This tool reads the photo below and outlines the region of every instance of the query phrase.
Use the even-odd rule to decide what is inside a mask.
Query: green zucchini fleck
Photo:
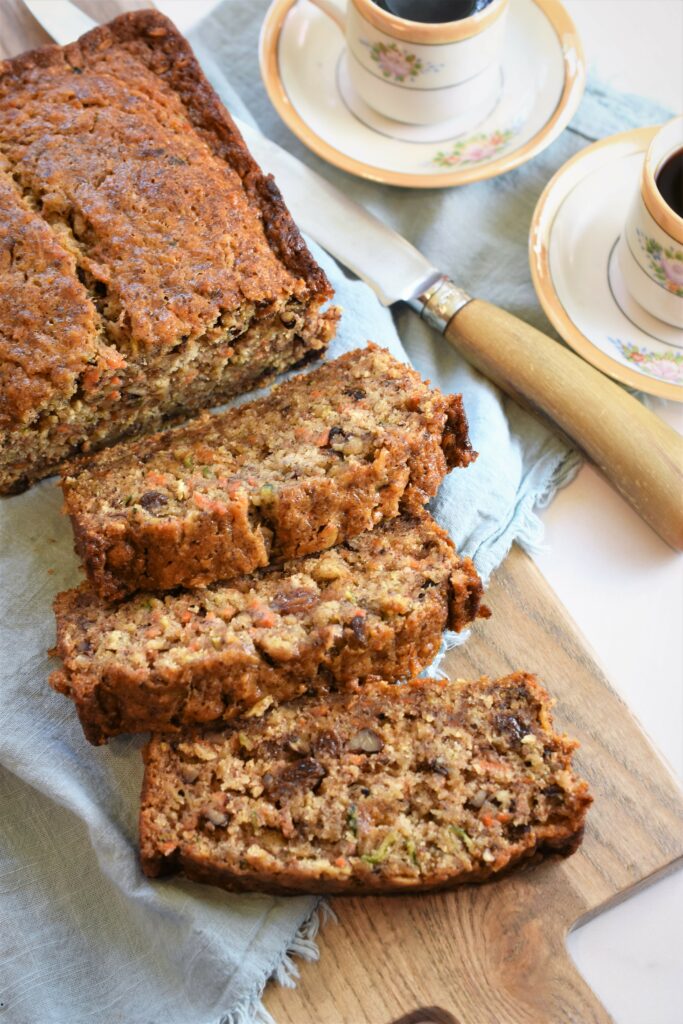
[[[361,860],[373,866],[383,863],[387,858],[391,850],[397,839],[396,833],[390,832],[385,837],[380,845],[376,850],[369,854],[365,854],[361,856]]]
[[[469,852],[473,852],[475,845],[473,841],[466,831],[460,827],[455,825],[450,825],[449,828],[461,841]]]
[[[408,855],[411,861],[415,866],[419,866],[419,863],[416,850],[415,843],[411,839],[407,839],[405,844]]]

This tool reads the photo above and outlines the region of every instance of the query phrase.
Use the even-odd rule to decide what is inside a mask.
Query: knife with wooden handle
[[[248,125],[237,122],[252,152],[263,168],[273,173],[297,224],[337,260],[367,283],[385,306],[405,301],[481,372],[521,404],[549,422],[586,453],[645,521],[672,547],[683,551],[683,438],[609,378],[546,335],[503,310],[468,295],[430,263],[415,247],[321,176]],[[67,0],[24,0],[32,13],[53,38],[63,45],[96,24]]]

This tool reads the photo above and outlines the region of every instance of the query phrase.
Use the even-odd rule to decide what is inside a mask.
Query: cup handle
[[[309,0],[311,2],[334,21],[344,34],[346,30],[346,23],[345,16],[339,5],[332,0]]]

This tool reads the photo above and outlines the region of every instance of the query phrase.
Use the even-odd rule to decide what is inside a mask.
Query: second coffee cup
[[[647,312],[668,324],[683,330],[683,217],[666,201],[658,185],[659,174],[670,159],[677,156],[683,163],[683,116],[679,116],[665,124],[653,139],[646,154],[638,189],[633,198],[617,251],[619,268],[626,287],[633,298]]]

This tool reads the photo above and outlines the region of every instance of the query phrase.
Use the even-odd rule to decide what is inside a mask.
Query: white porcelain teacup
[[[664,322],[683,329],[683,219],[667,203],[660,192],[656,182],[659,171],[672,155],[683,148],[683,115],[665,124],[652,140],[646,154],[638,190],[631,204],[624,229],[619,241],[617,254],[619,269],[629,293],[642,308]]]
[[[410,21],[390,13],[370,0],[347,0],[345,7],[332,0],[311,0],[314,4],[335,20],[345,33],[348,51],[348,71],[353,88],[366,104],[385,117],[411,125],[431,125],[443,122],[457,122],[459,131],[466,131],[484,118],[495,105],[500,90],[500,59],[508,0],[494,0],[481,11],[463,19],[441,23],[429,23]]]

